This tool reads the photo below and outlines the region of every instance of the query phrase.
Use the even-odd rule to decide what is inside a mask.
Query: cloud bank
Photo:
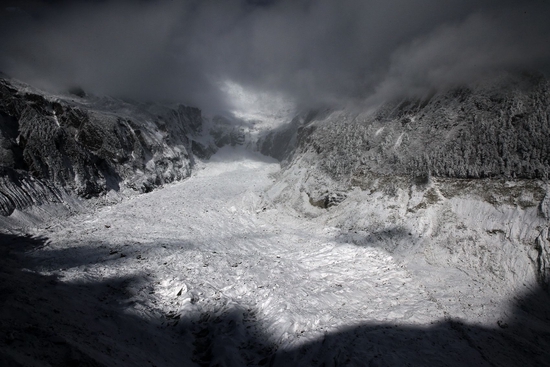
[[[350,100],[383,99],[422,94],[429,90],[470,83],[489,74],[503,70],[550,70],[550,2],[542,0],[510,1],[437,0],[341,0],[268,0],[108,1],[50,1],[15,1],[0,10],[0,70],[9,75],[45,87],[66,88],[77,85],[92,92],[144,99],[173,99],[214,111],[228,108],[229,101],[223,87],[228,81],[255,90],[281,93],[303,105],[342,103]]]

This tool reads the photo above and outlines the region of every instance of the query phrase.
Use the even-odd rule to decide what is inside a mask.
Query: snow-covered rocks
[[[67,196],[87,199],[132,189],[138,192],[147,192],[158,186],[188,177],[194,163],[193,148],[208,151],[209,147],[193,140],[199,140],[203,122],[199,109],[182,106],[167,106],[123,101],[106,97],[59,95],[43,92],[13,80],[1,79],[0,87],[0,164],[2,168],[1,215],[8,216],[15,210],[26,210],[32,206],[43,206],[47,211],[48,203],[61,204],[76,209],[73,200],[67,200]]]
[[[516,134],[521,140],[533,131],[534,147],[539,147],[537,134],[545,134],[541,100],[518,105],[525,95],[516,91],[510,94],[460,92],[432,97],[427,104],[398,105],[377,111],[385,120],[352,111],[321,111],[296,118],[291,127],[263,135],[257,146],[284,160],[282,171],[278,162],[245,149],[246,131],[222,128],[221,138],[236,146],[222,148],[206,162],[197,161],[188,180],[164,185],[163,189],[136,196],[34,230],[37,240],[32,252],[21,255],[27,269],[22,271],[6,256],[0,257],[5,282],[16,279],[6,292],[13,295],[0,317],[8,347],[0,345],[0,361],[40,360],[33,335],[47,335],[60,343],[43,343],[38,350],[68,350],[83,363],[142,365],[146,363],[160,365],[401,365],[424,366],[503,365],[545,365],[548,359],[549,311],[548,278],[548,188],[538,171],[544,149],[534,153],[519,166],[523,152],[519,149],[509,158],[520,178],[503,171],[493,178],[475,174],[466,179],[462,172],[490,172],[478,168],[495,166],[493,144],[480,154],[479,140],[456,140],[461,152],[466,143],[475,146],[483,161],[469,160],[443,150],[472,125],[462,120],[460,106],[477,106],[485,117],[504,116],[530,105],[530,117],[520,118],[527,132]],[[145,176],[166,166],[161,159],[177,157],[176,150],[160,150],[134,172]],[[27,339],[19,337],[24,329],[4,315],[26,316],[36,325]],[[143,140],[160,142],[172,128],[149,129]],[[52,130],[64,126],[61,112],[54,116]],[[53,364],[66,363],[46,352],[43,358]],[[430,153],[446,153],[443,161],[436,163]],[[493,101],[484,97],[503,94],[511,98]],[[38,310],[30,307],[42,298],[46,305]],[[203,136],[201,146],[208,147],[210,141]],[[482,121],[478,128],[493,131]],[[14,154],[5,160],[17,164]],[[425,146],[429,158],[421,156]],[[25,239],[2,237],[17,242]],[[23,179],[25,187],[35,187]]]
[[[540,364],[547,354],[542,343],[531,343],[544,329],[544,322],[538,322],[536,329],[522,327],[533,320],[528,312],[514,310],[508,292],[486,272],[486,255],[472,241],[469,248],[449,241],[456,235],[465,235],[452,226],[465,221],[471,213],[460,208],[474,204],[481,217],[492,218],[491,228],[513,213],[495,211],[491,205],[445,199],[412,213],[407,212],[405,193],[398,191],[392,202],[381,194],[354,189],[340,205],[319,210],[314,219],[271,199],[279,166],[275,161],[239,148],[223,148],[209,163],[201,164],[189,179],[119,203],[61,221],[35,232],[38,244],[20,260],[27,262],[26,278],[21,277],[12,306],[29,313],[36,334],[48,329],[53,336],[79,335],[70,340],[74,358],[84,361],[94,360],[106,365],[151,363],[168,366],[224,364],[230,366],[253,365],[385,365],[495,365]],[[29,360],[40,358],[54,362],[59,360],[32,347],[34,339],[20,339],[4,349],[0,344],[0,358],[8,349],[16,360],[27,352]],[[45,305],[38,314],[24,301],[32,291]],[[21,333],[20,327],[0,317],[5,332]],[[463,217],[454,220],[442,216],[441,205]],[[399,213],[409,213],[400,223],[391,205],[401,206]],[[479,263],[463,264],[475,258],[460,250],[475,251]],[[462,230],[477,236],[469,221]],[[522,296],[521,300],[534,310],[537,304]],[[522,233],[518,226],[512,223],[513,236]],[[528,282],[533,273],[516,275]],[[16,270],[13,263],[3,268]],[[32,277],[32,286],[23,280]],[[449,256],[450,248],[459,256]],[[90,346],[97,334],[103,335]],[[393,230],[387,225],[396,220]],[[47,283],[55,277],[55,286]],[[46,342],[42,348],[54,348]],[[65,347],[66,337],[58,348]]]

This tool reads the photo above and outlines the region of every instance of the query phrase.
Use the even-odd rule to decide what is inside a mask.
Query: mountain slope
[[[80,95],[55,95],[43,92],[13,80],[1,79],[0,85],[0,165],[2,172],[0,183],[0,214],[6,216],[33,206],[53,206],[74,208],[78,207],[79,198],[103,197],[129,189],[139,192],[147,192],[158,186],[188,177],[194,164],[193,147],[208,157],[211,148],[195,141],[202,131],[202,117],[199,109],[179,105],[169,106],[122,101],[111,98]]]
[[[533,287],[550,288],[549,191],[547,179],[550,168],[550,83],[540,75],[504,75],[500,80],[480,83],[476,86],[435,94],[423,100],[389,103],[376,109],[362,110],[358,107],[314,112],[301,117],[299,129],[289,126],[286,132],[296,129],[295,148],[285,156],[284,167],[266,196],[266,203],[312,218],[320,218],[331,226],[337,227],[342,241],[383,248],[398,259],[414,273],[428,270],[432,275],[424,285],[447,313],[482,320],[492,319],[490,307],[475,307],[468,295],[480,292],[491,298],[512,297]],[[441,281],[450,285],[442,295],[437,290]],[[265,151],[277,157],[267,142]]]
[[[456,88],[446,92],[435,93],[416,100],[407,99],[387,103],[377,108],[351,107],[338,110],[319,110],[303,115],[296,150],[302,154],[309,152],[315,153],[318,168],[333,178],[349,180],[350,175],[359,175],[365,171],[381,175],[407,175],[411,176],[432,175],[436,177],[463,178],[525,178],[548,179],[550,160],[550,149],[546,143],[550,134],[550,82],[540,74],[507,74],[496,80],[485,81],[473,86]],[[263,151],[275,156],[278,152],[271,152],[268,145]],[[287,130],[296,130],[290,124]]]

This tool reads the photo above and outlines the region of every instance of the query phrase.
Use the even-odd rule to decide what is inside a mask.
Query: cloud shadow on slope
[[[46,239],[0,234],[0,331],[0,366],[29,366],[39,365],[66,366],[110,366],[119,363],[123,365],[161,365],[171,358],[174,362],[182,359],[177,356],[164,357],[161,353],[170,351],[163,344],[167,345],[174,339],[166,332],[156,332],[154,323],[149,322],[126,311],[132,302],[128,293],[128,285],[138,281],[137,277],[116,277],[97,282],[82,282],[66,283],[56,276],[47,276],[34,272],[35,261],[24,253],[45,245]],[[148,346],[146,337],[154,338],[155,342]],[[75,247],[75,256],[80,255]]]
[[[48,249],[44,249],[41,254],[40,258],[32,259],[33,268],[38,270],[44,267],[49,269],[51,264],[55,264],[58,269],[65,270],[71,268],[84,267],[96,264],[103,263],[107,266],[111,266],[117,261],[139,258],[146,255],[151,248],[158,247],[162,247],[170,251],[186,251],[194,249],[196,246],[191,242],[184,240],[174,241],[169,240],[152,243],[146,242],[140,242],[141,249],[125,244],[112,245],[100,240],[91,242],[86,245],[80,245],[62,248]]]
[[[370,231],[356,230],[342,231],[336,236],[335,240],[341,243],[352,243],[357,246],[364,247],[380,248],[390,252],[392,252],[399,246],[404,243],[409,242],[413,239],[418,239],[413,234],[411,229],[404,226],[390,226],[376,231],[368,232]]]
[[[500,326],[493,328],[464,324],[454,320],[446,320],[430,326],[404,326],[387,323],[359,323],[325,334],[323,338],[306,341],[307,332],[299,346],[282,348],[261,330],[261,316],[245,306],[220,305],[219,311],[197,315],[165,315],[152,313],[140,315],[128,311],[137,308],[128,292],[128,285],[141,280],[136,277],[115,277],[96,282],[67,283],[54,276],[43,276],[33,271],[34,260],[23,252],[44,246],[46,239],[0,234],[0,366],[26,366],[40,362],[58,366],[109,366],[113,365],[172,366],[188,365],[190,359],[200,366],[240,366],[245,365],[286,366],[290,365],[333,366],[355,365],[366,366],[426,365],[441,366],[483,365],[516,366],[546,366],[550,358],[550,295],[539,287],[534,287],[532,292],[518,297],[513,315]],[[79,248],[72,248],[74,257],[79,257]]]

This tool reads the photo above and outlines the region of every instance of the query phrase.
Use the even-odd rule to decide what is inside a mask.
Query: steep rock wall
[[[61,195],[66,193],[83,198],[98,197],[112,190],[119,191],[128,188],[141,192],[147,192],[160,185],[188,177],[194,162],[192,153],[193,139],[200,134],[202,127],[201,111],[193,107],[130,103],[110,98],[84,97],[65,95],[50,95],[15,81],[0,80],[0,167],[2,175],[0,182],[0,215],[9,215],[16,209],[22,210],[30,206],[47,202],[62,202]],[[202,147],[199,142],[194,145]]]

